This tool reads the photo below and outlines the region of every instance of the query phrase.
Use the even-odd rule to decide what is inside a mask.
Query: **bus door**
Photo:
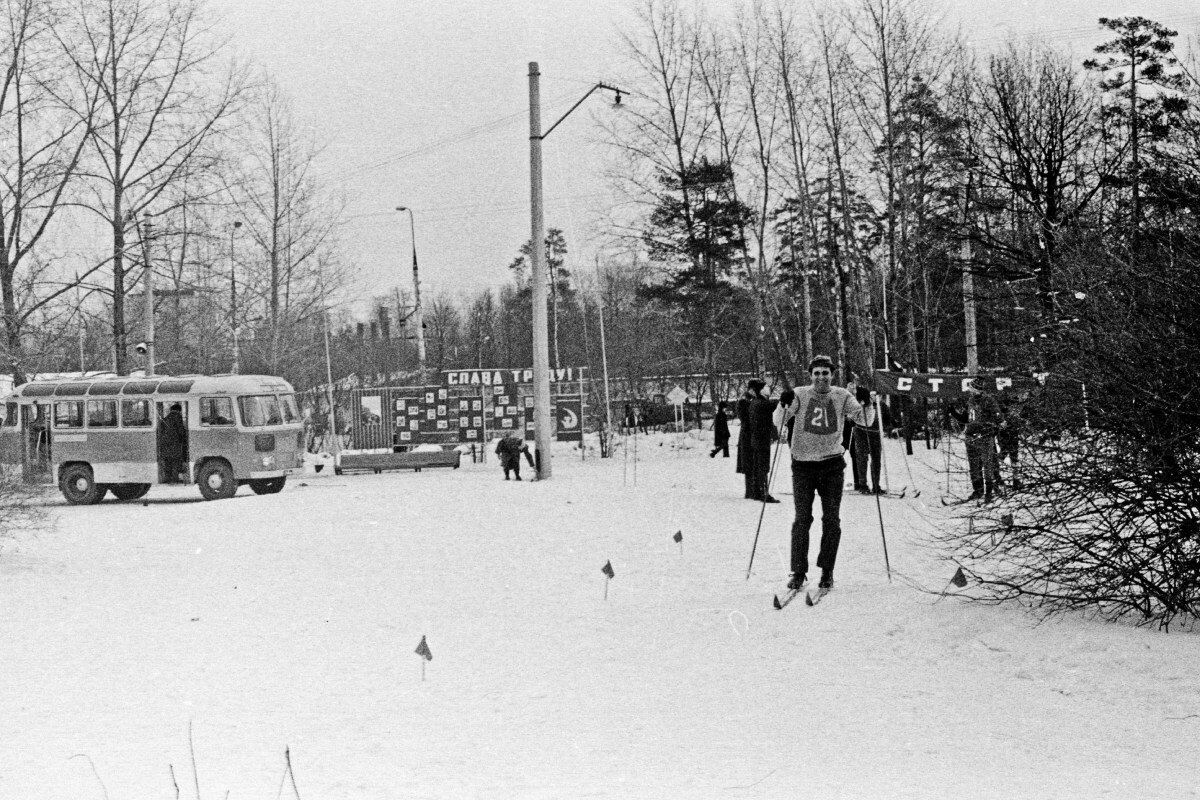
[[[190,483],[192,479],[190,466],[188,440],[188,401],[171,400],[157,402],[158,426],[157,444],[158,448],[159,477],[161,483]]]
[[[12,467],[23,466],[26,460],[26,437],[20,425],[20,417],[19,404],[13,400],[0,405],[0,469],[6,466]]]
[[[21,406],[21,423],[24,446],[24,461],[27,478],[38,479],[49,475],[51,464],[50,429],[49,420],[49,404],[34,403]]]

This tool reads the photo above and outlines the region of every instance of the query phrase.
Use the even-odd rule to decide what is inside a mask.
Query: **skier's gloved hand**
[[[780,406],[785,407],[789,407],[792,403],[795,397],[794,389],[786,389],[781,392],[779,400]]]

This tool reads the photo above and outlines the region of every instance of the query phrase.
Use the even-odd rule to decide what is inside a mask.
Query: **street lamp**
[[[153,225],[151,212],[145,211],[143,217],[143,224],[139,232],[143,252],[144,272],[144,311],[145,333],[146,338],[144,344],[146,359],[144,374],[152,377],[155,373],[155,332],[154,309],[154,288],[149,241]]]
[[[533,360],[535,446],[537,453],[537,478],[542,481],[552,476],[551,455],[550,383],[546,302],[547,296],[544,256],[544,219],[542,173],[542,141],[597,89],[612,91],[615,96],[615,104],[620,105],[622,90],[599,82],[594,85],[564,114],[545,131],[541,131],[540,90],[540,72],[537,62],[529,62],[530,150],[531,190],[531,232]]]
[[[239,327],[237,319],[237,306],[236,275],[234,251],[234,239],[237,229],[242,226],[241,220],[233,222],[230,229],[229,252],[229,262],[231,281],[231,321],[232,343],[232,357],[231,374],[238,374],[240,367],[239,362],[240,358],[239,343]]]
[[[407,212],[410,219],[410,234],[412,249],[412,263],[414,294],[414,321],[418,354],[419,371],[424,382],[426,371],[426,352],[423,321],[417,253],[415,235],[415,222],[412,208],[400,206],[395,209],[401,212]]]
[[[478,347],[477,356],[477,369],[482,370],[482,362],[483,350],[486,344],[491,341],[491,335],[484,335],[481,339]]]

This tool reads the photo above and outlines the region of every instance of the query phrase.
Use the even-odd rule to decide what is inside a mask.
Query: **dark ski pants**
[[[750,454],[750,466],[752,478],[752,498],[759,500],[764,499],[769,493],[768,489],[770,474],[772,451],[771,442],[753,442]]]
[[[969,473],[973,491],[977,494],[981,493],[987,497],[991,496],[998,482],[998,468],[995,436],[990,435],[967,436],[966,441]]]
[[[881,438],[878,431],[856,428],[853,435],[854,471],[854,483],[856,488],[863,489],[880,489],[881,457]],[[870,464],[871,482],[868,487],[867,479],[868,459]]]
[[[822,511],[822,532],[820,549],[816,564],[821,569],[832,572],[834,568],[841,536],[840,513],[845,467],[845,460],[841,456],[814,462],[791,461],[795,508],[795,517],[792,528],[791,549],[791,569],[794,574],[807,575],[810,529],[814,520],[813,511],[814,497],[820,495]]]
[[[728,441],[721,444],[717,444],[710,453],[710,457],[714,457],[718,452],[722,453],[724,458],[729,458],[729,448]]]

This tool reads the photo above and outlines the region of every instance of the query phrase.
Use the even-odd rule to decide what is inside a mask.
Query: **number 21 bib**
[[[804,413],[803,424],[803,430],[811,434],[822,435],[840,433],[837,421],[837,415],[832,397],[827,395],[823,398],[814,395],[810,399],[807,408]]]

